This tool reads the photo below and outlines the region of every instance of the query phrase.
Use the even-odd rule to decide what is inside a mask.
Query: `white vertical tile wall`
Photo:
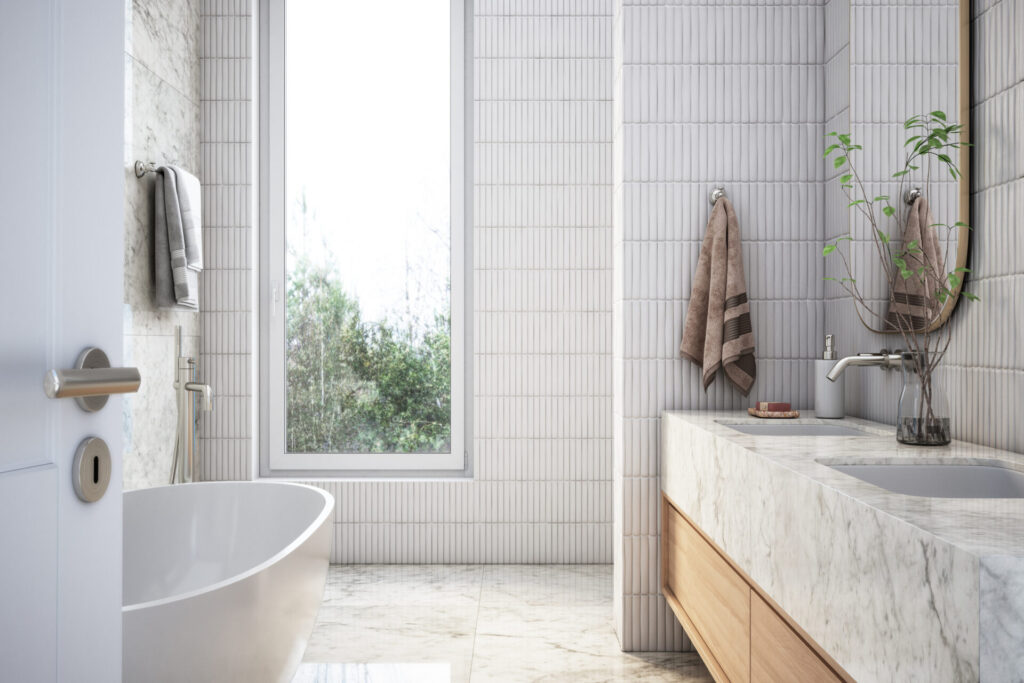
[[[1024,202],[1024,138],[1015,131],[1024,117],[1024,50],[1019,45],[1019,37],[1024,31],[1024,6],[1013,0],[995,0],[973,3],[972,31],[973,51],[972,115],[973,157],[971,173],[972,235],[968,289],[981,297],[980,303],[962,302],[951,318],[952,343],[941,374],[950,399],[953,437],[1009,450],[1024,451],[1024,432],[1016,415],[1024,391],[1024,351],[1018,341],[1024,333],[1024,265],[1024,240],[1019,238]],[[896,373],[861,371],[848,376],[847,413],[893,424],[901,381]],[[893,346],[894,337],[871,334],[850,318],[850,301],[828,287],[825,308],[826,327],[840,334],[842,354]],[[881,103],[894,100],[879,92],[872,103],[854,104],[854,127],[860,120],[862,135],[870,135],[880,119],[871,112],[884,110]],[[861,0],[852,0],[854,22],[878,20],[876,7],[859,7]],[[927,88],[908,87],[906,99],[912,103],[928,93]],[[860,62],[881,61],[874,51],[860,48]],[[870,26],[853,25],[851,33],[874,34]],[[843,231],[830,220],[826,237],[834,237]],[[931,45],[932,36],[915,34],[914,39]],[[872,91],[853,90],[857,99]],[[839,198],[833,196],[828,202],[834,207]],[[955,41],[939,41],[946,46]]]
[[[336,495],[334,562],[609,562],[611,558],[611,0],[476,0],[474,28],[474,345],[474,481],[311,481]],[[207,236],[211,261],[203,287],[209,305],[203,315],[202,361],[218,397],[216,411],[203,428],[204,479],[234,479],[251,477],[253,388],[250,328],[255,303],[251,277],[255,219],[252,210],[252,0],[202,0],[203,64],[202,140]]]
[[[236,480],[252,478],[254,376],[253,372],[254,270],[255,221],[254,160],[254,0],[202,0],[201,5],[201,144],[205,270],[201,281],[202,311],[201,316],[200,373],[216,395],[214,412],[200,415],[200,467],[203,480]]]
[[[825,5],[824,108],[825,133],[834,132],[849,133],[850,125],[850,0],[827,0]],[[841,173],[834,168],[832,161],[826,159],[822,161],[825,176],[824,197],[825,204],[823,234],[825,240],[831,240],[848,232],[848,202],[839,185],[834,179]],[[842,292],[836,286],[826,284],[824,290],[826,299],[840,296]],[[833,260],[826,260],[826,275],[832,277],[838,276],[830,269],[835,265]]]
[[[624,650],[676,650],[688,643],[659,592],[659,415],[665,409],[738,409],[757,399],[784,400],[804,408],[813,402],[810,362],[822,338],[822,273],[823,175],[819,152],[824,120],[824,8],[818,1],[757,4],[748,2],[622,2],[615,29],[623,44],[616,70],[617,103],[614,250],[616,262],[614,342],[616,519],[616,622]],[[720,377],[704,393],[698,368],[680,358],[678,350],[692,279],[710,209],[708,191],[723,184],[738,213],[757,350],[758,378],[750,397],[743,397]]]
[[[825,110],[825,132],[850,133],[850,62],[851,0],[828,0],[825,7],[825,83],[824,88]],[[850,232],[849,200],[840,187],[838,179],[842,172],[834,167],[832,158],[822,160],[825,182],[823,192],[825,207],[822,235],[825,241],[830,242]],[[835,335],[838,355],[843,356],[867,349],[857,348],[859,342],[850,331],[856,323],[848,323],[840,319],[838,312],[850,313],[848,295],[839,285],[827,281],[824,285],[824,333]],[[847,277],[839,257],[825,258],[825,276],[839,279]],[[849,385],[857,380],[849,375],[845,381]],[[821,140],[823,148],[826,140]]]

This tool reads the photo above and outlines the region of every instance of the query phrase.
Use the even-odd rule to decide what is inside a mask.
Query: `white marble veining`
[[[838,422],[869,432],[863,437],[776,437],[744,435],[721,423],[753,421],[743,413],[707,412],[671,412],[663,415],[662,490],[857,680],[978,680],[1014,680],[1000,673],[1024,671],[1019,645],[1024,613],[1012,587],[1024,581],[1024,499],[935,499],[894,494],[832,469],[824,463],[992,463],[1024,471],[1024,456],[957,441],[945,448],[924,449],[897,444],[892,428],[856,418]],[[819,422],[809,413],[800,422]]]
[[[418,683],[449,683],[451,676],[450,666],[442,663],[381,663],[302,663],[291,683],[408,683],[414,681]]]
[[[612,623],[612,577],[609,565],[332,565],[324,599],[304,661],[293,683],[443,682],[522,681],[597,681],[705,682],[712,678],[694,653],[651,653],[636,656],[621,652]]]
[[[138,367],[143,379],[138,393],[126,397],[123,403],[124,442],[123,485],[126,491],[166,483],[176,435],[176,406],[174,389],[174,327],[182,326],[184,352],[194,356],[198,354],[200,325],[198,312],[157,310],[154,301],[152,265],[153,195],[155,173],[136,179],[132,165],[136,159],[159,163],[176,163],[198,173],[199,159],[199,11],[197,0],[132,0],[126,34],[125,245],[124,282],[124,363]]]
[[[130,49],[134,57],[143,62],[162,80],[194,102],[199,101],[199,0],[132,0],[129,37]]]
[[[124,361],[127,366],[139,367],[143,375],[143,381],[137,393],[125,397],[123,406],[124,434],[123,482],[126,490],[165,484],[168,480],[175,442],[177,413],[174,380],[174,338],[172,334],[156,335],[131,334],[125,332]],[[198,354],[199,338],[194,334],[183,338],[185,354]]]
[[[981,679],[985,681],[1024,681],[1024,586],[1024,563],[1019,556],[990,556],[982,559],[980,565],[980,667]]]

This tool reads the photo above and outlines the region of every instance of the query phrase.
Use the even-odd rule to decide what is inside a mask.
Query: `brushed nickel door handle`
[[[88,412],[95,412],[104,407],[110,394],[137,392],[141,383],[141,377],[138,369],[134,367],[111,368],[108,357],[103,351],[95,347],[87,347],[79,355],[74,368],[66,369],[52,369],[46,372],[43,383],[46,395],[50,398],[74,398],[79,407]]]

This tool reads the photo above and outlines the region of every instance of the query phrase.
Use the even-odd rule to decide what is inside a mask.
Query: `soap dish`
[[[754,408],[748,408],[748,413],[752,416],[760,418],[777,419],[799,418],[800,414],[798,410],[780,411],[761,411]]]

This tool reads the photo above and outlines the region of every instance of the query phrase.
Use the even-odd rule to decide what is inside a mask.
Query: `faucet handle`
[[[200,394],[200,401],[199,408],[204,412],[211,412],[213,409],[213,392],[211,387],[206,384],[191,382],[187,382],[184,388],[188,391]]]

